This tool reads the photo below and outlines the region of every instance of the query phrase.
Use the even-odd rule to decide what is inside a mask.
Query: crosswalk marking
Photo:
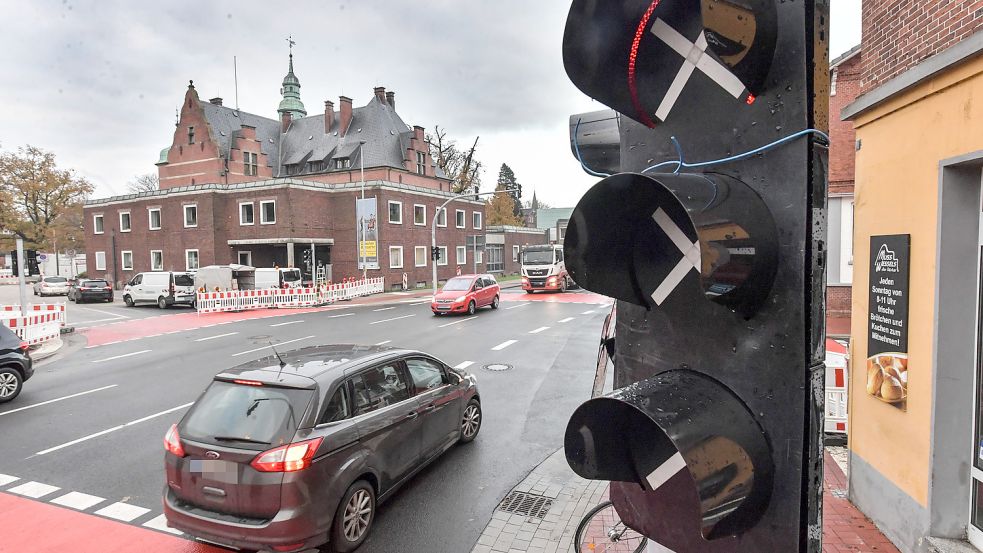
[[[52,500],[51,503],[60,505],[78,510],[86,510],[106,500],[103,498],[79,492],[72,491],[68,493]]]
[[[167,526],[166,517],[162,514],[142,524],[142,526],[176,535],[181,535],[184,533],[179,530]]]
[[[151,511],[142,507],[121,502],[117,502],[94,512],[95,514],[118,520],[125,522],[130,522],[139,517]]]
[[[0,474],[0,486],[5,486],[16,481],[20,478],[13,476],[4,474]]]
[[[61,488],[33,481],[28,482],[7,490],[8,492],[36,499],[55,492]]]

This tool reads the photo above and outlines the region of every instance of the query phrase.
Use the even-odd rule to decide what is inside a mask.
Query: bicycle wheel
[[[574,545],[575,553],[642,553],[648,540],[636,531],[628,527],[622,522],[611,501],[606,501],[596,506],[585,515],[577,528]]]

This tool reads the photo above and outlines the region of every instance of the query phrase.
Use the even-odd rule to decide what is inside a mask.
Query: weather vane
[[[286,39],[288,43],[288,47],[290,51],[290,55],[292,56],[292,46],[296,44],[296,42],[292,40],[292,34],[287,36],[289,37]]]

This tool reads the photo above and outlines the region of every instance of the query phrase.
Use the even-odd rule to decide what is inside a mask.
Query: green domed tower
[[[281,91],[282,99],[277,110],[281,114],[289,113],[292,119],[296,119],[307,115],[306,109],[300,98],[300,84],[299,80],[294,73],[292,55],[292,50],[289,56],[289,67],[288,72],[282,83]]]

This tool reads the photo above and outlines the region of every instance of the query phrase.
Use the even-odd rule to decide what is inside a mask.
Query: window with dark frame
[[[247,176],[256,176],[258,173],[258,157],[257,153],[249,152],[244,152],[244,174]]]
[[[309,161],[309,172],[320,172],[324,170],[324,164],[323,160]]]
[[[426,154],[423,152],[417,152],[417,173],[421,175],[426,175]]]
[[[190,145],[195,143],[195,133],[194,126],[189,126],[187,135],[188,137],[188,144]]]
[[[185,205],[184,210],[185,227],[197,227],[197,205]]]
[[[389,223],[394,224],[402,224],[402,203],[394,201],[389,201],[388,205],[389,211]]]

